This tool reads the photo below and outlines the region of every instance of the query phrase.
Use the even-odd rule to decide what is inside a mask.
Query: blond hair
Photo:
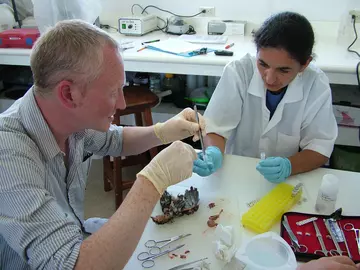
[[[60,81],[67,80],[86,85],[96,79],[101,72],[103,61],[103,48],[107,45],[119,50],[118,43],[105,32],[95,26],[80,20],[67,20],[58,23],[39,38],[33,47],[30,60],[30,64],[34,80],[35,92],[41,94],[46,94],[51,92]]]

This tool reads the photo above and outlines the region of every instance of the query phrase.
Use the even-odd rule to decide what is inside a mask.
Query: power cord
[[[358,38],[358,36],[356,28],[356,16],[354,15],[352,15],[353,29],[355,34],[355,38],[352,43],[348,46],[347,50],[350,52],[355,53],[359,58],[360,56],[360,54],[356,51],[351,49],[352,46],[354,45]],[[358,85],[359,91],[360,89],[360,79],[359,72],[360,62],[358,62],[356,66],[356,73]]]
[[[202,10],[202,11],[197,13],[193,15],[179,15],[172,12],[168,10],[162,9],[156,6],[152,5],[147,5],[149,6],[146,6],[143,10],[141,14],[142,14],[147,11],[145,10],[149,8],[154,8],[159,10],[173,15],[179,17],[190,18],[195,17],[203,13],[206,13],[206,10]]]
[[[110,26],[111,25],[105,24],[100,24],[100,28],[103,29],[108,29],[106,30],[113,29],[117,31],[115,32],[118,32],[118,28]]]

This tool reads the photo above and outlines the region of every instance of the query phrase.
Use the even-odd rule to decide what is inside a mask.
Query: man
[[[0,232],[0,269],[122,269],[134,251],[154,206],[167,187],[191,176],[193,163],[197,156],[191,146],[178,141],[196,134],[200,128],[191,109],[187,109],[168,121],[149,127],[117,127],[111,125],[116,109],[125,109],[123,90],[125,74],[122,60],[116,42],[105,33],[90,24],[75,20],[61,22],[38,39],[31,53],[31,66],[35,84],[25,95],[0,116]],[[90,164],[89,156],[93,153],[97,155],[126,156],[140,153],[158,145],[177,141],[160,153],[137,175],[137,180],[121,206],[103,227],[84,240],[82,235],[83,229],[83,202],[87,175]],[[205,128],[204,119],[200,116],[201,131]]]

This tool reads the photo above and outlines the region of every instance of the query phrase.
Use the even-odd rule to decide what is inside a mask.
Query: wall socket
[[[354,10],[350,10],[349,13],[351,16],[355,16],[358,23],[359,21],[360,23],[360,9],[352,9]]]
[[[201,15],[204,17],[215,17],[215,7],[212,7],[202,6],[199,8],[199,12],[203,11],[203,10],[207,11]]]

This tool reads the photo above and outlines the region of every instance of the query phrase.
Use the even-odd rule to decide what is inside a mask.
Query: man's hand
[[[222,153],[218,147],[214,146],[209,146],[205,151],[205,157],[204,157],[202,152],[199,152],[198,157],[194,162],[193,172],[197,173],[200,176],[204,176],[202,177],[208,176],[212,174],[218,170],[222,165],[223,160],[223,156]]]
[[[336,256],[334,257],[326,257],[311,261],[307,263],[303,264],[298,267],[297,266],[297,270],[355,270],[360,269],[360,265],[355,265],[355,264],[349,257],[345,256]]]
[[[164,144],[170,143],[175,141],[184,139],[188,137],[193,136],[193,140],[196,141],[199,139],[198,133],[200,129],[204,136],[206,135],[205,126],[205,120],[202,115],[198,113],[200,127],[196,120],[195,113],[191,108],[186,108],[181,112],[177,115],[168,120],[164,123],[157,123],[154,127],[154,131],[156,135],[161,141]]]
[[[195,150],[189,145],[179,141],[176,141],[166,148],[153,158],[149,164],[145,168],[141,170],[138,174],[143,176],[153,183],[153,184],[161,196],[166,189],[166,188],[188,178],[192,175],[193,162],[197,157]]]
[[[290,160],[289,159],[280,157],[270,157],[263,160],[261,160],[256,167],[257,170],[269,181],[273,183],[280,183],[285,181],[291,174],[292,169]]]

